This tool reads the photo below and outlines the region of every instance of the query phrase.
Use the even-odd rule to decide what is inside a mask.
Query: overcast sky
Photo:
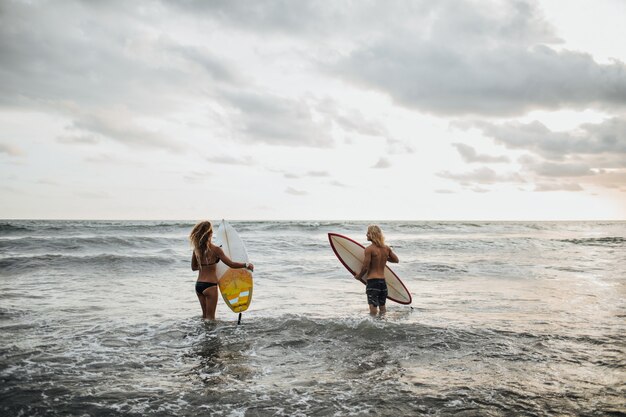
[[[179,219],[514,220],[626,219],[626,2],[621,0],[526,1],[457,0],[357,1],[78,1],[0,1],[0,218]]]

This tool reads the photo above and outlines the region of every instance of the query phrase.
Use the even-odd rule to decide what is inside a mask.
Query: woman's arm
[[[236,262],[232,261],[223,251],[219,246],[212,247],[212,251],[217,254],[221,261],[231,268],[239,269],[244,268],[248,269],[252,271],[254,270],[254,265],[250,263],[246,263]]]
[[[199,268],[197,260],[195,254],[195,252],[192,252],[191,267],[192,271],[197,271]]]

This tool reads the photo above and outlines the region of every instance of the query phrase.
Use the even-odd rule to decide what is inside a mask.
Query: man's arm
[[[367,272],[369,268],[371,260],[371,252],[368,247],[365,251],[365,256],[362,267],[360,272],[354,276],[356,280],[361,280],[361,279]]]
[[[399,259],[398,257],[388,245],[389,253],[387,261],[391,262],[392,263],[399,263]]]

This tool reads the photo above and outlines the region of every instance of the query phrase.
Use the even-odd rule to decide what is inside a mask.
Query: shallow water
[[[402,262],[392,266],[414,295],[413,308],[390,302],[385,318],[368,316],[363,286],[352,279],[337,260],[328,244],[327,232],[338,232],[364,243],[365,222],[232,222],[246,243],[251,260],[255,265],[255,288],[251,308],[243,316],[242,326],[236,326],[237,318],[220,300],[217,323],[202,322],[193,286],[196,277],[189,267],[191,253],[187,239],[191,222],[5,221],[0,222],[0,401],[2,415],[286,415],[626,415],[626,301],[626,222],[388,222],[380,224]]]

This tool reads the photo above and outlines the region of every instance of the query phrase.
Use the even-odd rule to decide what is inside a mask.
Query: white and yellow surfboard
[[[232,269],[222,262],[216,264],[216,269],[218,280],[218,285],[224,301],[233,312],[240,313],[247,310],[252,300],[253,288],[253,276],[252,271],[245,269]],[[248,256],[243,242],[234,228],[226,221],[222,220],[215,236],[223,251],[233,262],[248,263]]]

